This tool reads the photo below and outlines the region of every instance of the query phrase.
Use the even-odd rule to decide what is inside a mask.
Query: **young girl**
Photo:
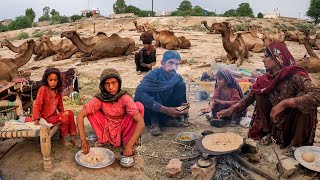
[[[60,139],[63,144],[67,146],[72,144],[75,145],[76,127],[74,119],[74,113],[70,110],[65,110],[62,101],[62,97],[61,93],[62,89],[62,81],[61,74],[59,70],[55,68],[49,68],[45,70],[42,80],[42,85],[39,89],[37,95],[33,110],[33,120],[35,125],[39,125],[39,119],[41,118],[45,119],[49,123],[56,124],[60,124]],[[68,135],[70,135],[70,142],[67,142],[66,137],[67,139]],[[59,113],[56,113],[58,109]]]
[[[233,75],[227,70],[219,70],[217,74],[217,78],[215,88],[214,94],[207,108],[203,109],[202,110],[203,113],[207,113],[211,111],[212,111],[212,118],[221,118],[216,116],[216,113],[220,111],[221,110],[229,108],[232,105],[236,103],[241,99],[243,98],[243,93],[238,83],[235,79]],[[236,114],[229,117],[228,117],[224,120],[231,120],[230,126],[235,126],[239,123],[241,115],[240,114]],[[208,120],[212,120],[210,116],[207,116]],[[212,126],[213,123],[210,122]]]

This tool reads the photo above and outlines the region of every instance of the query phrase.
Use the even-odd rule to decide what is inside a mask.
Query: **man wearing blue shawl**
[[[187,102],[186,97],[186,87],[181,76],[176,73],[181,60],[180,54],[176,51],[170,50],[164,53],[161,63],[161,67],[148,72],[148,74],[144,77],[139,85],[138,85],[135,96],[135,101],[139,101],[143,104],[145,108],[145,112],[144,117],[146,124],[151,124],[150,133],[155,136],[160,135],[161,131],[159,127],[159,124],[170,126],[187,126],[183,122],[179,122],[176,118],[187,115],[188,110],[180,111],[177,107],[183,105]]]

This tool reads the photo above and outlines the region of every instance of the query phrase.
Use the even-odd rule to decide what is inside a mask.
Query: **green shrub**
[[[20,16],[16,18],[15,19],[15,20],[11,22],[8,26],[8,30],[14,30],[27,28],[32,27],[32,21],[29,17],[25,16]]]
[[[248,27],[244,24],[239,24],[235,25],[235,30],[238,31],[244,31],[248,30]]]
[[[68,23],[69,21],[69,17],[65,16],[60,16],[60,23]]]
[[[32,38],[36,38],[40,37],[44,35],[44,32],[42,31],[34,31],[31,36]]]
[[[0,32],[3,32],[8,31],[8,27],[1,24],[0,25]]]
[[[76,22],[75,21],[80,19],[83,17],[80,15],[72,15],[70,18],[72,22]]]
[[[49,15],[45,15],[41,16],[38,20],[39,21],[50,21],[51,19]]]
[[[29,34],[25,32],[20,33],[16,38],[16,39],[20,40],[23,39],[28,39],[29,38]]]

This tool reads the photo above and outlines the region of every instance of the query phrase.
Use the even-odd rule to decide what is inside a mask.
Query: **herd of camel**
[[[132,38],[126,37],[121,37],[117,34],[113,34],[109,36],[102,32],[97,33],[96,35],[88,38],[81,37],[74,31],[65,31],[61,33],[61,40],[55,44],[51,41],[49,36],[44,35],[38,40],[29,40],[23,43],[19,46],[15,46],[8,40],[2,40],[1,47],[7,47],[18,55],[14,58],[4,58],[0,56],[0,80],[11,81],[19,76],[18,69],[29,61],[32,55],[35,54],[34,60],[38,61],[53,55],[53,61],[58,61],[70,58],[73,55],[81,59],[82,62],[96,60],[108,57],[126,56],[131,54],[139,48],[135,48],[135,42]],[[313,50],[320,50],[320,32],[314,37],[309,36],[309,31],[298,32],[292,32],[281,30],[273,36],[263,31],[255,29],[250,29],[247,31],[235,32],[233,27],[229,22],[213,23],[210,27],[205,20],[201,22],[209,31],[209,33],[216,33],[221,34],[223,47],[227,53],[227,59],[226,63],[235,63],[239,66],[248,56],[250,51],[255,53],[262,52],[269,43],[275,41],[285,43],[285,41],[295,41],[304,45],[310,57],[304,57],[302,61],[297,61],[298,65],[305,67],[310,72],[320,72],[320,62],[319,58]],[[173,31],[167,30],[157,31],[149,22],[142,25],[138,25],[137,21],[133,21],[137,32],[141,33],[140,40],[144,40],[146,38],[150,38],[155,41],[156,47],[162,47],[168,49],[189,49],[191,45],[190,41],[183,36],[177,37]]]

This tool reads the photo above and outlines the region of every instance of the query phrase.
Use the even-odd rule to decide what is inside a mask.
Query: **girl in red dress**
[[[41,118],[45,119],[48,123],[59,124],[60,128],[60,139],[62,143],[67,146],[72,144],[75,145],[76,127],[74,119],[74,113],[70,110],[65,110],[62,101],[62,97],[61,93],[62,89],[62,81],[61,74],[59,70],[55,68],[48,68],[44,73],[42,80],[42,85],[39,89],[37,95],[33,110],[33,120],[35,125],[39,125],[39,119]],[[66,140],[69,134],[70,136],[70,143]],[[59,113],[56,113],[58,109]]]

